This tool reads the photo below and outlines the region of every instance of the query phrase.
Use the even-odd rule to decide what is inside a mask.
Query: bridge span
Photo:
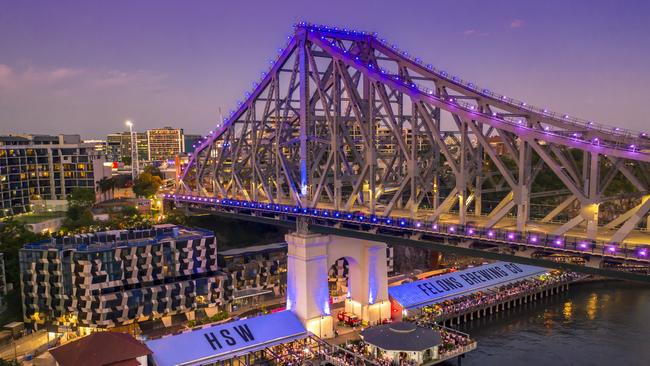
[[[315,233],[328,234],[400,245],[408,245],[464,255],[516,262],[635,281],[650,282],[650,253],[645,246],[626,245],[620,246],[568,236],[552,236],[531,232],[526,233],[513,230],[496,229],[454,224],[443,224],[400,216],[382,216],[368,215],[359,211],[351,212],[248,201],[196,196],[167,194],[164,199],[168,202],[196,213],[206,213],[294,228]]]
[[[165,199],[192,209],[278,223],[307,222],[310,230],[367,238],[397,244],[421,245],[486,257],[498,256],[548,266],[557,266],[630,279],[647,280],[650,249],[650,139],[648,133],[584,120],[503,95],[427,63],[374,33],[300,22],[253,86],[226,117],[195,145],[195,150],[178,179],[178,189]]]

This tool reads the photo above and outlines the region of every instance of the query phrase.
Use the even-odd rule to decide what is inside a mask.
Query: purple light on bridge
[[[434,224],[436,223],[432,224],[432,230],[438,230],[439,226],[438,228],[438,224]]]
[[[491,230],[490,229],[487,233],[487,236],[490,238],[494,238],[495,236],[495,232]]]
[[[536,236],[531,236],[530,239],[531,243],[537,243],[538,241],[538,237]]]
[[[563,242],[562,239],[558,239],[560,238],[556,239],[555,238],[554,244],[557,246],[562,246]]]
[[[616,247],[614,246],[608,246],[607,249],[607,251],[611,253],[615,253],[616,251]]]
[[[469,228],[468,230],[468,234],[470,235],[474,235],[475,234],[475,230],[473,228]]]
[[[648,254],[648,253],[647,249],[643,248],[638,251],[638,255],[642,257],[646,257]]]
[[[580,249],[584,250],[588,248],[588,244],[584,242],[582,242],[578,245],[579,249]]]
[[[419,228],[417,229],[421,228],[422,224],[421,222],[416,222],[415,226],[417,227],[415,228]]]
[[[513,233],[508,233],[507,236],[508,240],[512,240],[511,241],[515,239],[515,234]]]
[[[454,226],[450,226],[449,228],[449,232],[454,233],[455,233],[456,229],[456,227]]]

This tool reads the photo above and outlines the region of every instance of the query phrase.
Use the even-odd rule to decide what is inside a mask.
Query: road
[[[7,360],[13,360],[15,357],[24,355],[31,352],[44,345],[48,342],[48,334],[44,331],[38,331],[15,341],[14,343],[1,347],[0,348],[0,358]]]

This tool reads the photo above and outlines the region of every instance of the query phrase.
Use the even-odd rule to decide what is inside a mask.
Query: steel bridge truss
[[[510,225],[523,232],[531,225],[531,205],[549,199],[553,206],[535,217],[534,224],[546,223],[562,217],[563,223],[549,226],[553,236],[579,231],[596,240],[603,227],[610,230],[609,241],[623,243],[635,229],[647,227],[650,208],[650,141],[646,135],[585,123],[501,96],[426,65],[374,35],[300,23],[270,69],[228,118],[200,142],[181,176],[177,193],[360,212],[379,216],[400,215],[434,222],[452,216],[462,226],[480,218],[482,228]]]

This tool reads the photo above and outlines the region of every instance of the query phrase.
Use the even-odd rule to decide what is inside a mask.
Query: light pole
[[[132,179],[135,183],[139,170],[138,150],[137,147],[137,136],[134,134],[132,121],[128,120],[127,119],[126,124],[129,127],[131,143],[131,159],[132,175]]]

